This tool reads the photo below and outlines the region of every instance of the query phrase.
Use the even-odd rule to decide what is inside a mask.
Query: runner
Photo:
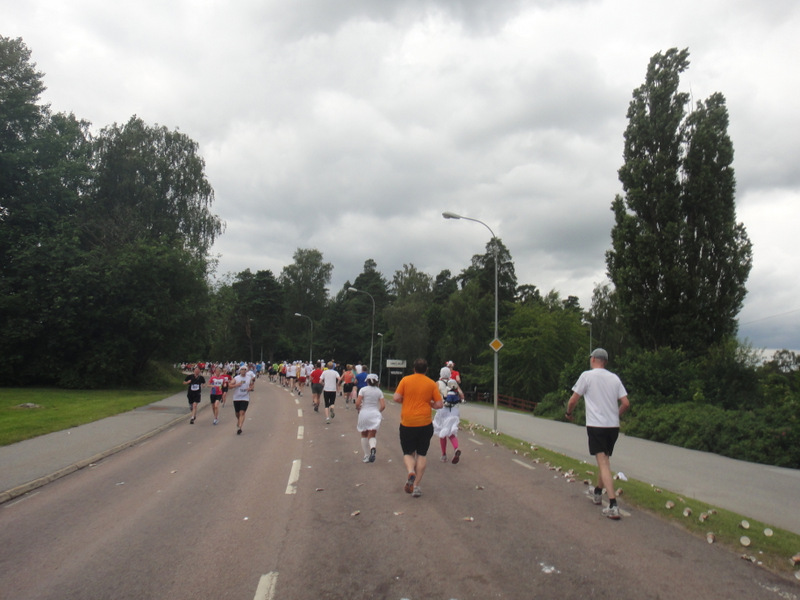
[[[298,363],[297,373],[298,371],[298,379],[297,377],[298,385],[298,396],[302,397],[306,382],[307,379],[306,366],[302,361]]]
[[[451,370],[447,367],[443,367],[440,371],[440,378],[437,383],[440,392],[443,398],[444,406],[437,411],[433,421],[434,433],[440,440],[442,462],[447,462],[447,439],[451,441],[454,451],[452,464],[457,464],[460,460],[461,453],[457,437],[457,433],[460,423],[460,415],[459,404],[464,400],[464,395],[457,382],[452,376]]]
[[[357,429],[361,434],[361,444],[364,455],[362,462],[369,463],[375,462],[377,442],[376,436],[382,419],[382,413],[386,408],[384,396],[378,385],[378,374],[367,374],[367,387],[363,388],[356,399],[355,404],[358,415]]]
[[[192,374],[187,375],[183,383],[188,386],[187,391],[187,396],[191,412],[190,424],[194,424],[196,417],[198,405],[201,400],[201,388],[206,382],[205,377],[201,373],[201,368],[199,364],[194,367]]]
[[[318,413],[320,401],[320,397],[323,391],[323,385],[321,382],[321,378],[324,371],[322,370],[321,361],[311,373],[310,376],[312,395],[312,402],[314,407],[314,411]]]
[[[213,425],[218,425],[219,411],[220,401],[224,398],[223,386],[227,386],[227,376],[223,374],[220,366],[216,366],[213,373],[210,378],[211,391],[210,394],[210,400],[213,412]]]
[[[247,365],[242,365],[239,369],[239,373],[228,386],[234,389],[233,402],[235,411],[237,418],[237,435],[241,434],[250,399],[250,392],[254,390],[255,377],[253,372],[248,370]]]
[[[345,398],[346,409],[349,409],[349,403],[352,398],[355,403],[355,374],[353,370],[353,365],[348,364],[342,376],[344,398]]]
[[[331,419],[335,417],[334,406],[336,398],[338,382],[340,378],[338,373],[333,367],[333,363],[328,361],[326,370],[322,372],[321,381],[323,385],[323,395],[325,407],[326,424],[329,424]]]

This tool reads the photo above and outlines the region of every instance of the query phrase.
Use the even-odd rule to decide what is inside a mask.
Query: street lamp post
[[[498,430],[497,418],[498,404],[498,353],[501,346],[498,335],[498,307],[499,303],[498,284],[498,250],[497,239],[493,231],[487,224],[480,220],[463,216],[448,211],[441,214],[446,219],[461,219],[473,221],[482,224],[488,229],[492,236],[494,243],[493,248],[495,272],[494,277],[494,293],[495,297],[494,312],[494,339],[490,345],[494,351],[494,388],[493,392],[494,398],[494,431]]]
[[[348,287],[348,291],[360,293],[363,293],[369,296],[372,301],[372,325],[371,332],[370,349],[369,372],[373,372],[372,369],[373,347],[374,337],[375,313],[375,301],[373,296],[368,292],[356,288],[351,286],[352,287]]]
[[[384,338],[383,337],[383,333],[377,333],[377,336],[381,338],[379,365],[379,384],[382,384],[382,362],[383,342]]]
[[[313,320],[308,316],[297,312],[293,315],[297,317],[302,317],[308,319],[310,324],[310,339],[309,346],[310,344],[309,357],[309,364],[313,363]]]

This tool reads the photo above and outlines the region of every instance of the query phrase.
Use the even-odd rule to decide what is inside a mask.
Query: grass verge
[[[42,435],[74,427],[146,405],[172,395],[181,390],[180,385],[169,389],[161,390],[70,390],[43,388],[0,388],[0,446],[7,445]]]
[[[682,497],[670,491],[633,479],[627,481],[615,480],[617,492],[622,503],[660,517],[681,527],[688,532],[704,539],[709,533],[714,535],[713,543],[723,545],[740,555],[743,559],[782,574],[792,574],[800,580],[800,565],[795,565],[793,557],[800,554],[800,535],[761,522],[708,504],[694,498]],[[462,420],[462,428],[488,438],[531,462],[545,465],[552,470],[562,473],[566,479],[574,479],[575,483],[585,485],[587,481],[596,482],[597,465],[574,459],[501,433],[496,435],[489,428]],[[750,539],[750,546],[743,546],[740,540],[744,536]],[[748,529],[742,527],[742,521],[747,521]],[[772,535],[766,535],[764,530],[771,530]]]

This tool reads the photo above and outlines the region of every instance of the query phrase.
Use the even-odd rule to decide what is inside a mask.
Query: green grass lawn
[[[675,494],[669,490],[656,488],[650,484],[632,479],[625,481],[615,480],[621,508],[633,508],[653,514],[677,524],[691,534],[704,538],[713,533],[714,544],[720,544],[739,554],[742,559],[765,567],[775,572],[786,574],[800,572],[791,559],[800,552],[800,536],[773,526],[705,503],[700,500]],[[493,434],[489,428],[461,421],[464,429],[489,438],[494,442],[508,448],[521,458],[561,473],[568,480],[575,480],[571,485],[586,487],[586,481],[596,482],[597,464],[581,461],[538,447],[503,434]],[[739,542],[742,536],[749,537],[750,545],[746,547]],[[749,529],[743,529],[742,520],[748,521]],[[765,535],[765,529],[771,529],[772,536]],[[684,511],[688,508],[691,512],[685,516]],[[675,505],[668,509],[668,503]]]
[[[67,390],[44,388],[0,388],[0,446],[10,444],[45,434],[70,428],[134,409],[151,403],[172,395],[182,388],[176,388],[158,391],[148,390]],[[37,408],[25,408],[20,405],[35,404]]]

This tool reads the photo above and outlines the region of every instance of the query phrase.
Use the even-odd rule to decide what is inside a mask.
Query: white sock
[[[372,438],[368,438],[369,440],[369,449],[376,448],[377,444],[377,438],[373,437]]]
[[[361,444],[364,456],[368,456],[369,454],[369,446],[368,439],[363,437],[361,439]]]

